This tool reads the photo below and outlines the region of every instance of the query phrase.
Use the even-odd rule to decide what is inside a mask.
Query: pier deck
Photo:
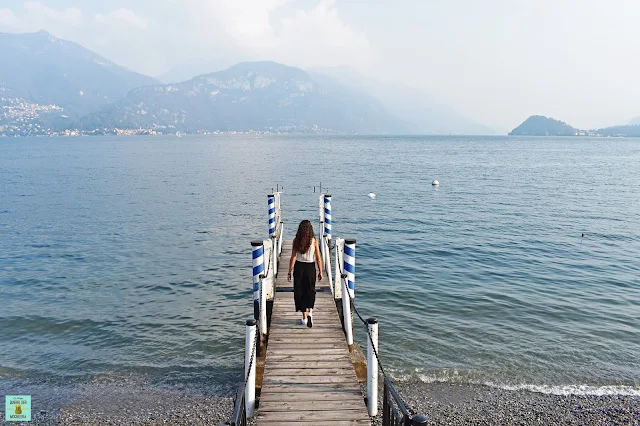
[[[292,283],[287,281],[288,262],[290,258],[292,241],[286,241],[283,247],[276,285],[276,289],[258,411],[257,424],[267,426],[280,424],[337,426],[342,425],[370,425],[371,421],[359,386],[329,284],[326,278],[316,284],[317,293],[312,328],[296,324],[302,315],[295,311]]]

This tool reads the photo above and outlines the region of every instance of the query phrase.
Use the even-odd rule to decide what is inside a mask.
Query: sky
[[[307,69],[343,66],[378,80],[400,83],[416,88],[435,100],[450,105],[474,121],[503,130],[510,130],[532,114],[548,115],[584,129],[627,123],[632,117],[640,116],[640,0],[46,0],[34,1],[0,0],[0,32],[31,32],[43,29],[58,37],[76,42],[130,69],[152,76],[188,76],[222,69],[239,61],[272,60]]]

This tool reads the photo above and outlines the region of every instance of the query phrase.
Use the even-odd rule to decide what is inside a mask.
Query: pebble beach
[[[640,426],[640,397],[628,395],[554,395],[525,391],[509,391],[487,386],[440,383],[398,384],[397,388],[411,410],[427,416],[431,425],[623,425]],[[90,384],[68,387],[38,385],[24,389],[32,393],[34,402],[31,425],[220,425],[229,422],[233,407],[233,399],[231,392],[212,394],[192,389],[165,389],[133,384],[127,382]],[[381,425],[381,414],[372,419],[372,425]],[[379,410],[382,410],[382,389],[379,400]],[[14,422],[2,423],[15,426]]]

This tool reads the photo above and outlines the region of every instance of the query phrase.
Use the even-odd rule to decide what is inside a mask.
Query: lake
[[[356,304],[362,313],[380,320],[380,353],[386,369],[399,381],[433,381],[488,384],[506,389],[529,389],[547,392],[640,394],[640,139],[472,137],[255,136],[222,136],[0,139],[0,383],[84,383],[100,377],[135,377],[157,386],[187,383],[228,390],[241,379],[245,319],[252,315],[250,240],[267,238],[267,193],[283,186],[282,203],[287,238],[291,238],[300,219],[317,220],[317,188],[320,183],[333,194],[333,235],[356,237]],[[355,339],[366,346],[364,330],[358,327]]]

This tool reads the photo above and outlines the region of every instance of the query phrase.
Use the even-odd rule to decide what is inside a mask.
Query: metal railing
[[[234,404],[234,408],[230,426],[246,426],[247,424],[246,408],[245,389],[245,385],[241,384],[238,388]]]
[[[411,415],[408,411],[401,398],[394,387],[391,381],[388,377],[384,377],[384,394],[383,398],[382,423],[383,426],[407,426],[411,425]]]

